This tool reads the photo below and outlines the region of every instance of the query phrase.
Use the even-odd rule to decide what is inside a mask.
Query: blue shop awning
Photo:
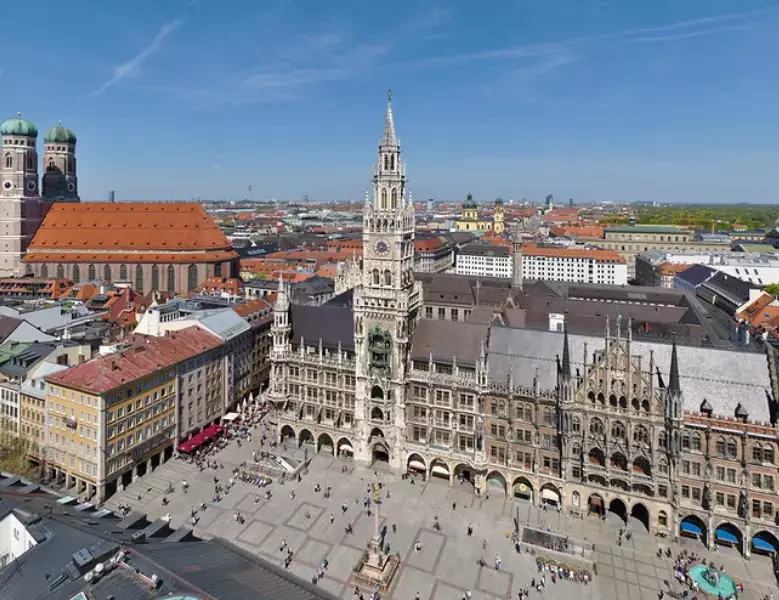
[[[777,550],[775,546],[770,542],[764,539],[757,537],[753,537],[752,542],[753,547],[758,550],[769,552],[776,552]]]
[[[692,522],[688,521],[681,521],[681,532],[699,536],[703,534],[702,530],[699,526]]]
[[[727,543],[736,544],[740,541],[738,539],[733,533],[721,528],[716,530],[716,537],[718,541],[722,541]]]

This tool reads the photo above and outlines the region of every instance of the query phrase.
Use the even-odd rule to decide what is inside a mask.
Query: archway
[[[593,515],[602,516],[605,514],[605,508],[603,498],[598,494],[590,494],[588,501],[588,510],[589,514]]]
[[[639,456],[634,460],[633,465],[633,472],[642,475],[647,476],[651,476],[651,468],[649,463],[647,459],[643,456]]]
[[[715,544],[734,547],[741,552],[742,548],[743,534],[736,526],[726,521],[718,526],[715,531]]]
[[[558,488],[554,485],[550,483],[542,484],[540,491],[541,503],[557,507],[562,505],[562,497]]]
[[[419,474],[424,475],[426,472],[426,464],[424,460],[420,455],[416,453],[409,455],[407,462],[407,471],[413,475],[417,475]]]
[[[282,440],[290,439],[295,441],[295,432],[293,428],[289,425],[284,425],[281,429],[280,433]]]
[[[627,509],[625,504],[622,500],[618,498],[613,498],[609,504],[609,512],[613,513],[619,516],[623,521],[627,522]]]
[[[382,410],[378,407],[374,407],[371,412],[371,419],[375,421],[384,422],[384,415]]]
[[[499,492],[505,495],[506,493],[506,480],[504,476],[498,471],[491,471],[487,476],[487,488],[488,493],[497,493]]]
[[[513,494],[514,497],[526,500],[532,503],[534,490],[532,485],[528,479],[524,477],[517,477],[512,484]]]
[[[631,517],[641,522],[649,533],[650,530],[650,517],[649,512],[645,505],[641,503],[636,503],[631,509]]]
[[[334,446],[332,438],[329,434],[324,433],[319,436],[318,442],[318,446],[317,450],[320,452],[324,450],[325,451],[330,454],[334,454]]]
[[[346,438],[340,438],[338,442],[337,449],[339,455],[343,458],[349,458],[353,457],[354,450],[351,442]]]
[[[314,443],[314,437],[310,430],[305,429],[301,429],[298,435],[298,442],[301,448],[304,444],[313,445]]]
[[[695,515],[690,515],[684,518],[680,521],[679,534],[689,537],[697,538],[706,543],[707,537],[707,527],[703,520]]]
[[[474,481],[474,475],[471,467],[465,464],[457,464],[454,469],[454,476],[461,484],[467,482],[473,485]]]
[[[376,438],[384,438],[384,436],[383,432],[380,428],[376,427],[371,430],[370,437],[371,439]]]
[[[450,475],[449,467],[443,460],[439,459],[434,459],[431,463],[430,469],[430,473],[431,477],[435,477],[449,481]]]
[[[605,457],[603,451],[597,447],[593,447],[589,452],[588,456],[590,464],[602,467],[605,467]]]
[[[389,463],[390,458],[390,454],[389,449],[383,440],[374,444],[372,451],[372,464],[381,463]]]
[[[610,463],[611,467],[618,470],[623,471],[627,471],[627,460],[624,454],[620,452],[616,452],[611,456]]]
[[[752,550],[758,553],[773,556],[779,551],[779,539],[772,533],[764,530],[753,535],[751,546],[752,546]]]
[[[381,387],[380,387],[376,385],[372,387],[371,392],[371,398],[374,399],[384,399],[384,393]]]

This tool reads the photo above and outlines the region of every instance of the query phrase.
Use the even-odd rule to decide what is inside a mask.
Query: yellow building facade
[[[221,339],[196,326],[161,337],[134,336],[123,350],[47,377],[46,409],[47,413],[47,477],[67,492],[82,499],[94,498],[100,503],[137,478],[152,470],[172,457],[177,437],[177,408],[179,404],[180,375],[190,365],[204,356],[219,356],[212,352],[222,346]]]
[[[469,193],[465,202],[463,203],[461,217],[456,223],[456,228],[461,231],[481,232],[492,231],[498,234],[505,233],[504,212],[503,203],[500,198],[495,201],[492,217],[485,217],[479,215],[478,207],[471,194]]]

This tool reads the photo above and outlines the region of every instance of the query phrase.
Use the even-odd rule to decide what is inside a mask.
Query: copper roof
[[[105,259],[105,252],[113,253],[110,260],[131,260],[138,263],[138,255],[120,259],[121,252],[140,252],[159,253],[159,261],[169,261],[173,253],[216,251],[224,254],[225,259],[237,256],[233,251],[230,243],[199,203],[61,203],[52,206],[29,246],[25,261],[48,260],[87,261]]]
[[[119,352],[103,356],[75,367],[57,373],[45,378],[49,383],[96,394],[101,394],[175,365],[209,350],[219,347],[223,343],[220,338],[197,326],[193,326],[176,332],[169,332],[165,337],[156,337],[135,335],[128,339],[129,347]]]

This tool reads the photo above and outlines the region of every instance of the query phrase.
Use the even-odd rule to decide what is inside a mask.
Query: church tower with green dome
[[[44,201],[55,202],[79,202],[75,151],[77,139],[74,133],[62,125],[61,120],[58,125],[47,130],[44,134],[44,171],[42,185],[42,193]]]
[[[2,173],[0,177],[0,276],[24,275],[23,256],[31,240],[40,225],[44,213],[39,194],[37,142],[38,130],[32,123],[22,118],[20,113],[0,124],[2,163]]]

